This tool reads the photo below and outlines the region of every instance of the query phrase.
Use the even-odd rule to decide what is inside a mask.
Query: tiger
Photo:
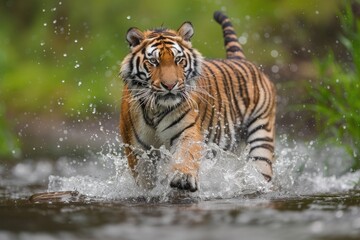
[[[129,167],[137,185],[149,190],[155,187],[156,160],[151,160],[150,151],[164,147],[169,152],[172,159],[168,184],[175,189],[193,192],[199,190],[199,170],[201,161],[206,153],[206,146],[212,142],[225,151],[236,153],[244,150],[239,146],[246,145],[248,150],[247,158],[263,176],[266,181],[271,181],[273,174],[275,134],[276,92],[274,85],[264,73],[254,64],[246,59],[242,48],[230,19],[222,12],[216,11],[213,18],[222,28],[226,59],[206,59],[199,51],[192,47],[191,39],[194,33],[192,22],[186,21],[176,30],[163,27],[142,31],[134,27],[127,30],[126,39],[129,44],[130,52],[123,60],[120,67],[120,75],[124,82],[122,95],[119,127]]]

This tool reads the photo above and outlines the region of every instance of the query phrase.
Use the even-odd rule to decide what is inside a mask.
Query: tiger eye
[[[150,58],[149,61],[151,64],[155,65],[159,64],[158,63],[157,59],[153,58]]]

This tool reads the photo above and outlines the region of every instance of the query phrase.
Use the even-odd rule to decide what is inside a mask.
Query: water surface
[[[2,165],[0,169],[0,239],[177,239],[241,239],[245,238],[258,239],[360,239],[360,191],[358,187],[360,172],[347,172],[346,170],[351,162],[341,150],[334,148],[324,149],[320,152],[311,144],[291,143],[284,137],[278,147],[274,181],[270,185],[248,164],[243,161],[244,156],[237,157],[220,151],[213,146],[216,156],[208,159],[202,163],[200,175],[200,190],[195,193],[183,194],[168,187],[167,164],[160,165],[161,169],[157,187],[150,192],[137,188],[126,166],[126,160],[113,149],[107,148],[104,152],[92,155],[84,159],[76,159],[65,157],[55,160],[25,160],[21,163]],[[60,201],[28,201],[32,194],[47,191],[77,191],[80,195]]]

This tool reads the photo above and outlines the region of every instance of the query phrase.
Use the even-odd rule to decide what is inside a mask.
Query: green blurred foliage
[[[4,105],[0,103],[0,156],[11,156],[9,155],[17,156],[20,152],[19,145],[13,134],[10,130],[8,126],[8,123],[6,122]]]
[[[142,29],[164,26],[177,29],[184,21],[191,20],[195,28],[195,34],[192,45],[208,57],[223,57],[224,53],[222,36],[220,28],[212,19],[213,12],[220,9],[230,16],[239,35],[243,41],[245,53],[249,59],[261,65],[266,69],[275,64],[281,68],[287,69],[296,59],[309,58],[309,52],[304,50],[313,48],[317,50],[310,53],[316,55],[327,51],[337,30],[333,27],[337,12],[343,1],[339,0],[326,1],[322,0],[305,1],[287,0],[266,1],[262,0],[243,1],[231,0],[184,0],[178,1],[156,0],[150,1],[104,0],[100,1],[68,0],[51,1],[47,0],[3,0],[0,4],[0,102],[7,111],[1,115],[0,132],[2,137],[7,131],[8,127],[16,127],[12,119],[27,118],[33,114],[69,119],[90,116],[93,112],[119,111],[122,81],[118,78],[118,72],[121,61],[128,52],[125,34],[128,28],[135,26]],[[271,76],[276,80],[282,79],[278,73]],[[4,145],[8,138],[1,137],[0,142]]]
[[[341,41],[351,55],[352,59],[352,63],[350,66],[339,63],[334,57],[332,51],[327,58],[323,60],[317,60],[315,64],[318,66],[318,81],[307,83],[307,89],[313,103],[307,105],[307,109],[313,112],[316,118],[316,123],[323,143],[335,143],[346,149],[346,150],[353,159],[352,171],[360,169],[360,100],[359,96],[360,90],[360,14],[357,19],[354,15],[349,3],[341,17],[342,27],[345,34],[341,37]],[[354,5],[360,10],[360,1],[357,1],[358,5]]]

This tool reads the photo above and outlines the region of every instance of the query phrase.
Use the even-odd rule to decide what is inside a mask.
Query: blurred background
[[[193,44],[205,57],[218,58],[225,56],[221,28],[212,18],[214,10],[222,10],[231,18],[247,57],[264,70],[275,83],[278,91],[277,135],[285,134],[302,141],[317,140],[319,144],[334,143],[344,147],[354,159],[353,169],[359,168],[360,106],[359,94],[360,42],[358,23],[359,1],[335,0],[328,1],[318,0],[307,1],[285,0],[266,1],[262,0],[191,0],[173,1],[157,0],[149,1],[131,0],[76,1],[62,0],[57,1],[37,0],[28,1],[14,0],[2,0],[0,4],[0,160],[4,162],[43,157],[57,158],[63,155],[69,155],[81,158],[84,154],[101,150],[104,144],[117,138],[122,82],[118,75],[120,63],[129,50],[125,37],[127,29],[134,26],[143,29],[164,26],[176,29],[185,21],[191,21],[195,29]]]

